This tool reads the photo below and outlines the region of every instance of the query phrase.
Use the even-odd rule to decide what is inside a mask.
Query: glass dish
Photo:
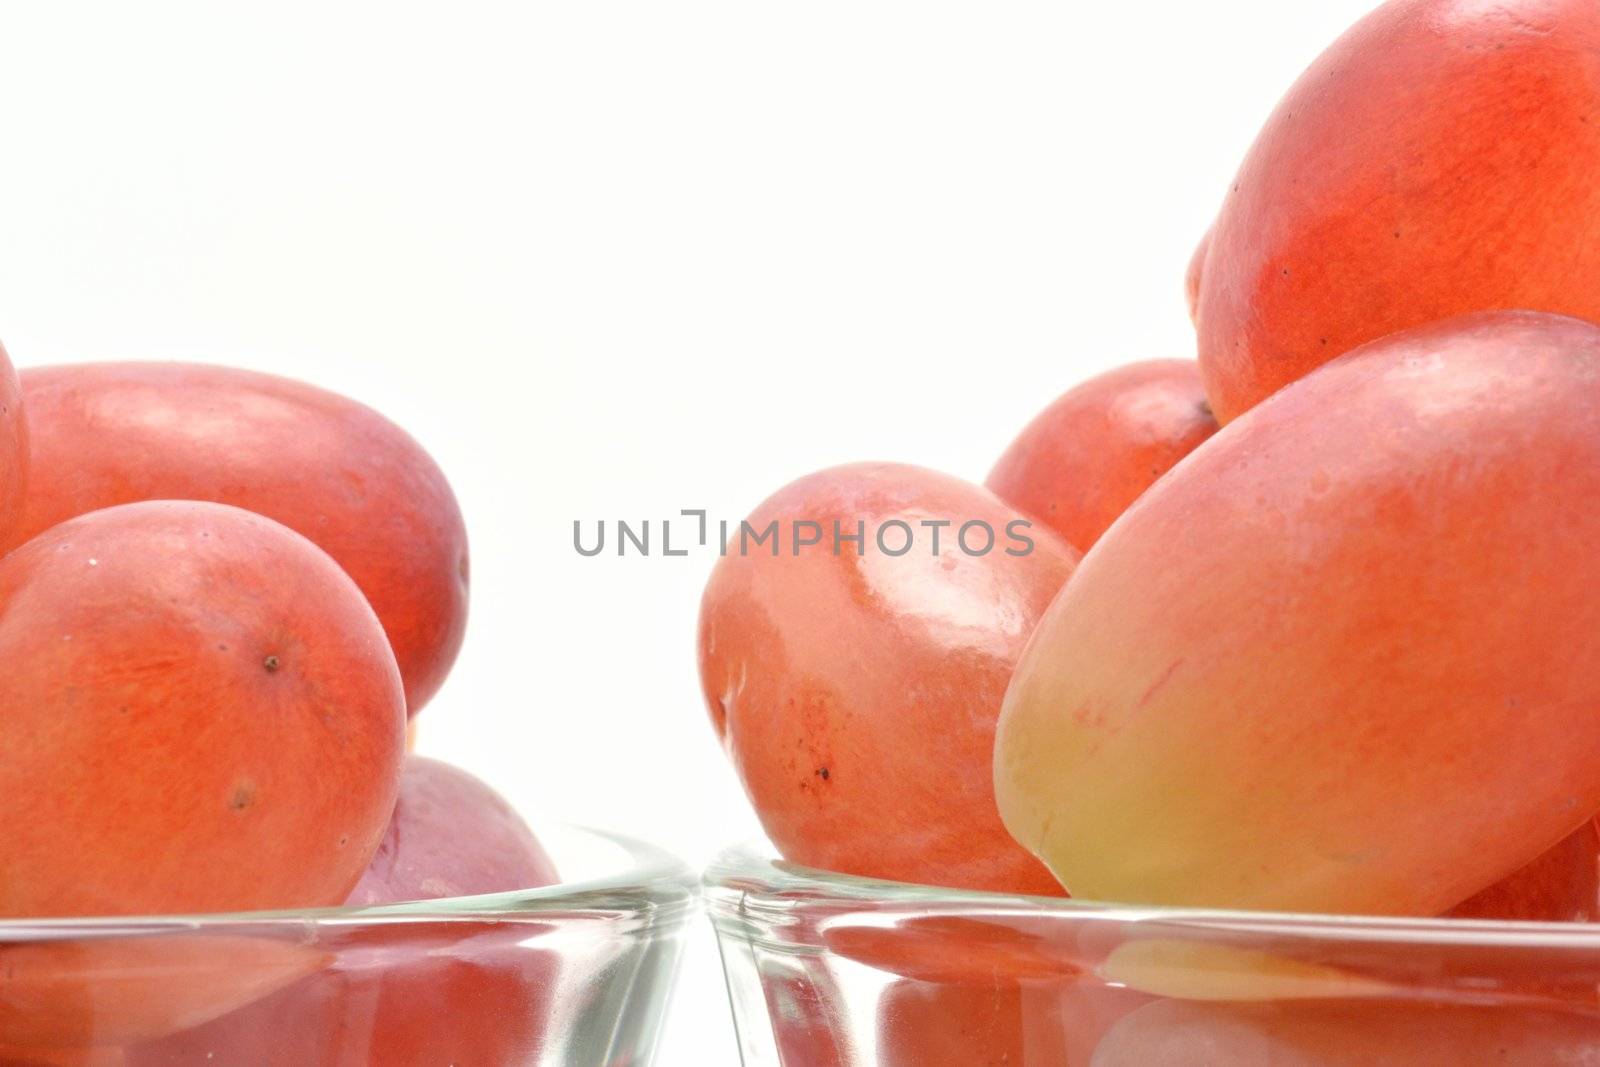
[[[774,860],[765,848],[747,847],[726,852],[706,873],[707,905],[717,931],[744,1067],[1312,1067],[1600,1064],[1600,927],[1596,925],[1358,918],[1132,907],[941,889],[849,877]]]
[[[637,1067],[649,1063],[688,924],[696,911],[697,880],[682,862],[646,844],[600,832],[552,825],[539,834],[565,881],[557,886],[510,893],[371,907],[198,916],[0,922],[0,1066],[25,1067],[446,1067]]]

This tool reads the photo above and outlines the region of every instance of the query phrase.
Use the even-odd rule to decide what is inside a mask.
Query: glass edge
[[[500,893],[375,905],[233,912],[52,918],[0,919],[0,942],[78,935],[142,934],[256,926],[407,923],[431,920],[514,919],[589,913],[648,913],[656,923],[667,924],[687,917],[699,897],[700,880],[687,864],[672,853],[636,838],[583,825],[562,824],[564,829],[594,837],[621,848],[628,858],[628,868],[600,877]]]
[[[1154,905],[1132,905],[938,887],[863,877],[814,868],[780,859],[764,842],[745,842],[723,849],[703,872],[702,882],[712,920],[742,918],[752,911],[815,907],[835,910],[870,909],[876,920],[900,911],[908,916],[926,916],[930,913],[1047,916],[1122,924],[1137,923],[1310,937],[1350,935],[1424,943],[1527,947],[1534,944],[1600,950],[1600,923],[1536,922],[1253,911]]]

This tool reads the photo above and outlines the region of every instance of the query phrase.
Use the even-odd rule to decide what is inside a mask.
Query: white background
[[[1120,361],[1193,353],[1180,285],[1188,258],[1257,127],[1292,80],[1371,0],[1152,0],[1137,4],[687,2],[381,6],[3,3],[0,24],[0,332],[18,365],[95,358],[177,358],[233,363],[305,378],[372,403],[415,432],[452,476],[473,536],[473,616],[465,650],[446,689],[420,720],[422,750],[477,770],[533,816],[597,824],[649,837],[697,863],[757,828],[708,728],[695,677],[692,621],[711,556],[580,559],[572,549],[572,520],[660,518],[696,506],[734,520],[780,484],[815,468],[865,458],[909,460],[978,479],[1019,426],[1066,385]],[[691,952],[660,1061],[668,1067],[735,1062],[715,958],[703,929]]]

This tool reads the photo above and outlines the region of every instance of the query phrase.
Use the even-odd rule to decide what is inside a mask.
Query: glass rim
[[[307,930],[327,926],[403,925],[464,920],[518,922],[562,917],[572,918],[648,919],[651,927],[672,925],[688,918],[698,898],[700,880],[683,860],[663,849],[639,839],[601,829],[569,823],[549,823],[550,828],[584,836],[620,848],[627,864],[615,871],[590,878],[504,892],[371,905],[227,912],[0,919],[0,945],[75,938],[203,932],[219,928],[244,931],[293,925]]]
[[[1201,932],[1272,936],[1314,940],[1353,940],[1443,947],[1600,949],[1600,923],[1324,914],[1116,903],[943,887],[866,877],[816,868],[781,859],[766,841],[748,841],[725,848],[704,871],[702,881],[711,918],[741,923],[767,916],[775,920],[810,908],[834,913],[869,912],[878,920],[900,914],[910,917],[981,915],[999,921],[1009,918],[1051,918],[1118,925],[1135,924]]]

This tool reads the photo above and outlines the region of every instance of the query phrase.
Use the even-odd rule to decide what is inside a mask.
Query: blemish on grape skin
[[[711,697],[708,703],[714,731],[719,740],[726,741],[728,729],[729,708],[735,696],[735,689],[730,683],[719,696]]]
[[[1186,657],[1179,657],[1166,668],[1146,689],[1141,696],[1137,706],[1141,709],[1148,706],[1157,693],[1166,686],[1177,672],[1186,663]]]

